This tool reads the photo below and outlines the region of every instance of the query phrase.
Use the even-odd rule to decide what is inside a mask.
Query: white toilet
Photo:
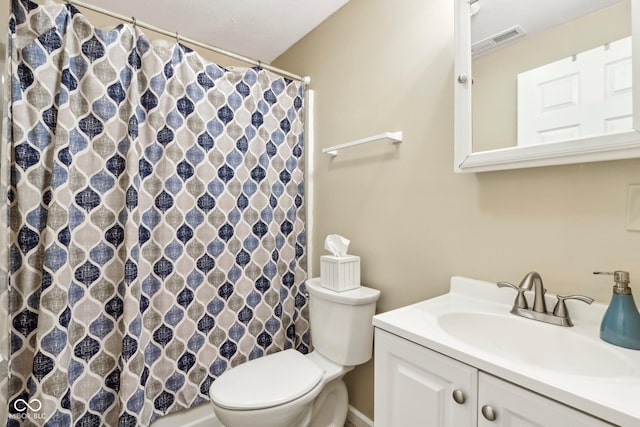
[[[309,293],[309,315],[313,351],[306,356],[292,349],[268,355],[245,363],[225,372],[210,386],[210,395],[216,416],[225,427],[312,427],[343,426],[346,418],[348,403],[347,389],[341,377],[356,365],[364,363],[371,358],[373,333],[372,320],[380,291],[365,287],[342,292],[336,292],[320,286],[320,278],[306,281],[306,287]]]

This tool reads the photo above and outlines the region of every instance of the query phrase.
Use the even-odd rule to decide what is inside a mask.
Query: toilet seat
[[[210,396],[214,403],[220,407],[232,410],[250,410],[263,409],[286,404],[306,394],[319,384],[324,374],[323,369],[296,350],[290,349],[259,358],[233,368],[213,382],[210,388]]]

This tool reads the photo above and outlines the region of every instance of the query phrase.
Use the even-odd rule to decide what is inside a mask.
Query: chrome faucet
[[[594,301],[593,299],[582,295],[557,296],[557,302],[552,312],[547,312],[545,297],[546,290],[544,287],[541,276],[536,272],[532,271],[525,275],[518,287],[508,282],[498,282],[497,287],[508,287],[518,291],[511,313],[517,315],[527,318],[557,325],[564,326],[573,326],[570,316],[565,303],[566,299],[575,299],[590,304]],[[533,307],[529,308],[527,300],[524,291],[534,291],[534,300]]]

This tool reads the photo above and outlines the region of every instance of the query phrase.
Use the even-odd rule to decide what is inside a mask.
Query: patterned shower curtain
[[[305,278],[305,239],[303,219],[303,85],[256,68],[231,71],[207,62],[187,47],[178,44],[167,50],[155,48],[135,26],[121,25],[109,31],[96,28],[72,5],[39,6],[27,0],[13,0],[10,22],[11,74],[10,131],[7,150],[10,162],[8,247],[9,251],[9,425],[94,426],[143,426],[162,414],[208,401],[208,388],[222,372],[245,361],[287,348],[308,352],[306,299],[299,289]]]

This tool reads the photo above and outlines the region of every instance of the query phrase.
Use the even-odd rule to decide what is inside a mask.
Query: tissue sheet
[[[324,248],[330,252],[336,257],[344,257],[347,253],[350,240],[342,236],[336,234],[326,235],[325,243]]]

